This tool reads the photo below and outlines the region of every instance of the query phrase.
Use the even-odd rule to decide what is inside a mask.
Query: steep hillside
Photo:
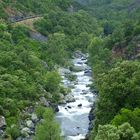
[[[0,139],[17,140],[21,139],[48,140],[48,139],[59,140],[63,139],[60,134],[60,130],[58,125],[55,121],[53,112],[59,110],[57,106],[65,97],[70,90],[69,88],[64,88],[61,83],[61,78],[58,71],[59,67],[66,67],[69,69],[74,69],[74,66],[69,61],[72,57],[72,53],[77,50],[89,54],[88,63],[92,69],[93,73],[93,84],[89,85],[93,92],[98,94],[97,100],[93,107],[89,116],[90,122],[89,130],[91,130],[87,138],[91,140],[140,140],[140,50],[140,0],[52,0],[0,0]],[[73,75],[67,75],[70,79],[74,79]],[[84,61],[85,58],[80,58]],[[78,126],[76,129],[80,129]],[[82,105],[80,104],[81,110]]]
[[[70,66],[69,60],[73,52],[78,49],[82,51],[86,51],[92,33],[98,34],[102,31],[99,27],[96,19],[88,14],[86,11],[80,10],[78,12],[79,5],[68,0],[62,1],[64,0],[38,0],[40,1],[32,0],[1,0],[0,3],[0,53],[0,139],[12,139],[16,140],[18,138],[33,138],[35,135],[35,128],[40,120],[45,119],[39,128],[37,126],[37,138],[44,134],[45,139],[49,138],[51,133],[57,132],[56,135],[52,135],[51,139],[57,138],[60,140],[60,134],[59,127],[55,122],[53,118],[53,111],[58,111],[57,105],[68,92],[70,92],[69,88],[64,88],[61,84],[61,78],[58,72],[58,68],[61,66],[66,67]],[[44,129],[40,129],[49,125],[52,129],[47,128],[47,133],[43,133]],[[53,108],[45,111],[47,107]],[[47,117],[43,116],[47,115]]]

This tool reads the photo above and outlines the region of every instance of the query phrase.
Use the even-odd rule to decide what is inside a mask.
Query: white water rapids
[[[89,71],[91,71],[90,67],[86,64],[87,60],[87,57],[85,56],[78,56],[80,57],[75,57],[72,61],[74,66],[77,67],[78,67],[82,70],[78,72],[73,72],[71,73],[77,76],[76,81],[71,82],[66,78],[64,73],[62,72],[61,71],[61,75],[63,79],[63,85],[67,87],[69,83],[70,84],[74,86],[73,87],[70,94],[75,100],[76,101],[64,104],[57,106],[59,107],[59,111],[56,115],[56,118],[57,120],[60,124],[62,132],[62,134],[65,138],[65,140],[79,140],[85,138],[86,134],[88,133],[89,121],[88,115],[89,115],[91,109],[96,97],[90,90],[91,89],[87,86],[92,83],[92,78],[90,74],[89,75]]]

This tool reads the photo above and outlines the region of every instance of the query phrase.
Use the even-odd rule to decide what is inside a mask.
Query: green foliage
[[[54,45],[55,44],[61,53],[61,51],[62,45],[64,49],[62,50],[67,50],[70,52],[77,49],[77,48],[83,50],[81,51],[86,51],[88,44],[89,46],[90,34],[99,34],[102,30],[102,28],[99,28],[98,24],[96,19],[91,17],[86,11],[80,10],[78,12],[70,13],[59,10],[58,10],[51,11],[43,17],[45,18],[41,20],[36,22],[35,25],[38,31],[45,35],[52,34],[54,35],[50,36],[50,43]],[[59,40],[56,38],[60,38],[59,41],[60,39],[58,46],[56,41]],[[52,43],[51,42],[52,38],[54,42]],[[63,55],[64,51],[62,54],[63,58],[64,56]],[[60,42],[63,41],[62,43]]]
[[[50,140],[61,140],[62,138],[60,136],[60,130],[58,125],[54,120],[54,115],[53,111],[49,108],[47,109],[46,110],[43,116],[44,119],[43,122],[36,127],[36,133],[34,139],[35,140],[47,140],[45,139]]]
[[[61,79],[60,75],[56,72],[49,72],[46,74],[46,78],[45,89],[50,92],[54,93],[58,91],[59,90],[59,86]]]
[[[109,49],[104,47],[105,41],[101,38],[97,37],[93,37],[90,42],[89,47],[88,45],[88,50],[90,57],[90,62],[93,68],[94,73],[95,77],[95,78],[99,75],[97,74],[101,74],[103,72],[107,71],[111,66],[112,62],[112,58],[111,53]]]
[[[139,127],[140,121],[140,109],[139,108],[135,108],[134,111],[132,111],[128,109],[124,109],[126,108],[122,109],[121,109],[120,113],[115,116],[111,123],[116,126],[118,126],[126,122],[129,122],[132,127],[138,132],[140,131],[140,125]]]
[[[68,40],[67,42],[65,34],[61,33],[55,33],[52,35],[50,35],[48,40],[47,45],[46,59],[50,59],[48,61],[50,60],[57,64],[63,65],[65,64],[68,57],[68,52],[66,52],[67,47],[68,43]]]
[[[140,97],[139,92],[140,87],[139,86],[139,75],[138,77],[140,70],[140,63],[136,61],[134,62],[125,61],[121,63],[120,63],[114,68],[113,68],[106,74],[102,74],[98,80],[97,82],[99,91],[99,100],[97,104],[97,108],[96,115],[97,118],[95,122],[97,126],[97,124],[105,124],[110,122],[116,114],[122,107],[131,108],[135,108],[139,106],[140,104],[139,99]],[[110,107],[111,105],[111,109]]]
[[[139,138],[139,133],[136,133],[134,128],[132,127],[131,126],[129,123],[125,123],[121,125],[118,128],[112,125],[107,125],[101,126],[101,125],[99,126],[97,135],[94,140],[138,140],[140,137]]]
[[[11,136],[10,137],[14,140],[20,136],[20,132],[19,128],[15,125],[11,125],[13,126],[7,128],[6,131],[7,134]]]
[[[118,133],[117,127],[115,127],[112,125],[105,125],[103,126],[99,125],[97,137],[96,135],[95,140],[119,140],[120,136],[119,135],[119,131]]]
[[[45,107],[41,106],[37,106],[35,109],[35,111],[37,115],[39,118],[43,118],[43,115],[45,111]]]

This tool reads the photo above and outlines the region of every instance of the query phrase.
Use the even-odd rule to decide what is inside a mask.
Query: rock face
[[[37,32],[30,32],[30,36],[31,38],[41,42],[44,42],[48,40],[49,39],[45,36]]]
[[[6,121],[4,116],[0,116],[0,129],[2,129],[6,127]]]

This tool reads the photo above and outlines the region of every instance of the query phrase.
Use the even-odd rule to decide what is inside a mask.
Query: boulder
[[[82,61],[86,61],[88,59],[86,57],[82,57],[81,59]]]
[[[65,68],[63,68],[59,69],[59,71],[60,75],[64,76],[66,74],[70,74],[72,72],[70,70]]]
[[[93,124],[91,123],[89,123],[88,131],[89,129],[89,131],[93,130]]]
[[[27,127],[32,128],[34,128],[35,127],[33,122],[30,120],[29,119],[26,123]]]
[[[73,107],[70,106],[66,106],[70,109]]]
[[[30,37],[35,40],[42,42],[45,42],[49,39],[47,37],[37,32],[34,32],[30,31]]]
[[[82,65],[83,63],[84,62],[79,62],[81,61],[77,62],[77,64]]]
[[[51,105],[51,106],[55,112],[59,112],[59,108],[58,105],[54,104]]]
[[[63,100],[65,98],[63,94],[59,94],[60,98],[60,100]]]
[[[38,120],[38,118],[36,114],[34,112],[31,116],[31,118],[33,122],[37,122]]]
[[[4,116],[0,116],[0,128],[2,128],[2,129],[6,127],[6,121]]]
[[[74,66],[72,71],[77,72],[86,70],[84,69],[86,68],[82,65],[76,65]]]
[[[30,133],[31,135],[31,130],[27,127],[26,127],[21,130],[21,134],[24,136],[29,136]]]
[[[65,96],[65,100],[67,103],[71,102],[75,102],[75,101],[74,97],[70,94],[69,94]]]
[[[40,97],[40,100],[41,104],[45,106],[45,107],[49,107],[50,106],[48,101],[47,101],[45,97]]]
[[[23,140],[22,137],[19,137],[15,140]]]
[[[86,55],[82,53],[82,52],[77,50],[76,52],[75,50],[74,56],[75,58],[79,58],[86,57]]]
[[[95,104],[94,103],[88,117],[90,122],[94,120],[95,118],[95,114],[93,113],[95,108]]]
[[[87,90],[82,90],[82,93],[80,94],[84,95],[88,94],[89,91]]]
[[[4,132],[4,131],[0,129],[0,137],[3,136]]]
[[[57,105],[55,108],[55,112],[59,112],[59,109]]]
[[[82,104],[79,104],[78,107],[82,107]]]
[[[90,70],[85,70],[84,73],[85,76],[92,76],[92,71]]]

